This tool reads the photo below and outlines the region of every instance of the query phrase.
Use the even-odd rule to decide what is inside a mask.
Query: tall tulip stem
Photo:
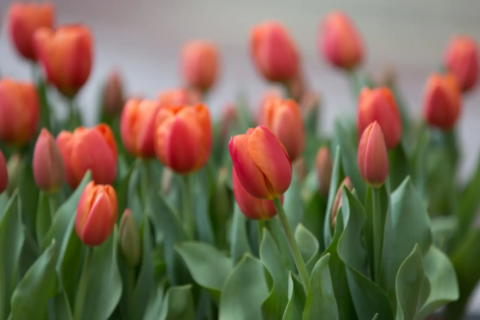
[[[84,308],[84,303],[87,291],[90,265],[92,259],[93,251],[93,247],[87,246],[87,250],[84,261],[80,282],[79,287],[75,301],[74,312],[74,320],[81,320],[82,312]]]
[[[195,223],[191,205],[190,198],[191,197],[190,180],[189,175],[183,175],[182,178],[182,182],[183,187],[182,194],[182,222],[183,220],[185,230],[189,238],[192,240],[194,239],[194,225]]]
[[[372,188],[373,206],[373,234],[374,256],[374,280],[378,283],[380,279],[381,267],[382,250],[383,236],[383,232],[381,208],[380,197],[380,188]]]
[[[76,106],[74,97],[68,99],[70,112],[69,117],[68,124],[67,128],[72,131],[82,124],[81,121],[80,117],[79,112]]]
[[[53,221],[54,216],[56,212],[57,208],[56,194],[52,194],[48,196],[49,203],[50,215],[51,221]]]

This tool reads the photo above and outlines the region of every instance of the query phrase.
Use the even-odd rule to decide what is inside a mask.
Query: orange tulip
[[[149,100],[129,99],[123,109],[120,126],[122,142],[130,154],[136,157],[147,158],[155,157],[154,133],[155,129],[155,119],[160,107],[159,101]]]
[[[282,92],[277,88],[273,87],[268,89],[261,95],[258,105],[257,109],[256,119],[255,119],[258,124],[260,124],[264,122],[263,118],[264,116],[264,111],[263,113],[266,104],[268,104],[271,99],[283,99],[283,97]]]
[[[78,127],[73,133],[66,131],[62,131],[58,136],[56,142],[60,149],[65,167],[65,175],[66,181],[71,188],[75,189],[81,181],[86,172],[90,169],[94,182],[102,184],[111,184],[115,181],[117,166],[117,150],[113,134],[109,126],[104,124],[100,124],[93,128]]]
[[[0,194],[5,191],[8,185],[9,178],[8,173],[6,161],[3,154],[1,150],[0,151]]]
[[[7,16],[7,23],[11,39],[16,48],[17,52],[27,59],[33,61],[37,61],[33,38],[36,31],[41,28],[46,28],[50,29],[53,27],[55,11],[53,5],[47,2],[45,3],[21,3],[14,2],[10,6]]]
[[[402,136],[402,123],[400,114],[394,97],[389,88],[384,87],[375,89],[364,88],[360,93],[358,103],[357,124],[358,133],[360,137],[363,132],[372,122],[376,121],[380,126],[384,135],[387,148],[392,149],[396,147],[400,141]]]
[[[156,117],[155,130],[155,151],[158,159],[165,165],[174,171],[181,174],[185,174],[193,172],[204,166],[210,155],[212,144],[212,131],[210,115],[207,107],[203,104],[198,104],[194,106],[172,107],[165,107],[161,108]]]
[[[200,96],[199,92],[189,89],[181,88],[172,89],[166,90],[162,92],[158,95],[158,99],[162,107],[166,106],[170,107],[174,107],[186,105],[192,105],[200,102]]]
[[[386,181],[389,171],[389,166],[387,150],[381,127],[377,122],[374,122],[368,126],[363,133],[358,148],[358,165],[361,176],[366,183],[375,188],[380,187]]]
[[[92,246],[97,246],[102,244],[113,232],[117,217],[117,197],[114,189],[109,185],[96,185],[92,180],[85,188],[81,196],[78,204],[75,222],[75,229],[78,236],[85,245]]]
[[[288,32],[280,22],[270,21],[266,21],[254,27],[250,36],[250,45],[252,57],[257,69],[267,80],[277,82],[285,82],[296,76],[298,72],[300,63],[297,49]]]
[[[181,70],[183,78],[186,84],[201,91],[207,91],[214,83],[217,77],[219,65],[219,59],[216,47],[211,43],[207,41],[195,40],[187,43],[182,50],[181,59]]]
[[[333,230],[335,227],[338,210],[340,209],[342,201],[342,190],[344,186],[350,191],[353,191],[354,188],[349,177],[345,177],[345,178],[340,185],[335,196],[334,201],[332,206],[331,217],[331,225]]]
[[[320,193],[325,196],[328,195],[330,186],[331,178],[333,167],[333,163],[328,147],[321,147],[318,151],[316,157],[316,163],[315,161],[316,166],[318,179],[319,189]]]
[[[37,31],[34,38],[37,56],[41,63],[46,74],[48,81],[54,85],[65,96],[71,98],[75,96],[88,79],[91,70],[93,57],[92,58],[93,44],[92,36],[89,29],[85,26],[81,25],[70,25],[68,26],[63,26],[54,31],[44,28]]]
[[[345,13],[339,11],[335,11],[328,14],[320,27],[319,38],[319,50],[324,56],[328,62],[335,66],[346,69],[351,69],[355,67],[361,62],[363,53],[363,48],[361,39],[355,27]]]
[[[4,78],[0,80],[0,139],[6,142],[17,145],[25,145],[35,134],[39,119],[39,104],[36,89],[33,84],[25,82],[21,82],[8,78]]]
[[[33,157],[33,170],[35,182],[40,189],[48,193],[54,193],[58,191],[64,182],[65,171],[62,156],[60,150],[53,137],[48,130],[44,129],[43,128],[36,142]]]
[[[455,77],[451,74],[446,75],[432,74],[428,80],[424,93],[423,114],[426,121],[432,126],[445,130],[451,129],[456,123],[460,116],[462,110],[460,89]]]
[[[249,129],[246,134],[239,135],[232,137],[229,143],[229,149],[233,165],[240,181],[246,190],[255,198],[270,199],[279,198],[288,188],[291,182],[292,176],[292,166],[287,152],[281,143],[277,138],[270,130],[263,126],[259,126],[254,129]]]
[[[102,107],[105,112],[110,115],[115,115],[120,114],[124,105],[124,99],[122,81],[120,73],[115,70],[109,74],[104,86],[102,94]]]
[[[447,68],[456,78],[459,84],[461,91],[465,92],[474,87],[477,81],[479,68],[478,51],[476,43],[474,39],[466,36],[457,36],[451,40],[444,54],[444,63]]]

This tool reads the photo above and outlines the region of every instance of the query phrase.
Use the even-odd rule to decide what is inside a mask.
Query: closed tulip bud
[[[337,67],[345,69],[353,69],[361,62],[363,54],[363,47],[361,39],[355,27],[345,13],[339,11],[335,11],[328,14],[320,27],[318,47],[320,51],[328,62]]]
[[[8,78],[4,78],[0,80],[0,139],[8,143],[20,146],[25,144],[34,137],[38,125],[39,117],[39,107],[36,89],[33,84],[29,83],[16,81]]]
[[[49,193],[54,193],[58,191],[63,184],[65,171],[61,153],[54,139],[48,130],[42,129],[35,146],[33,157],[33,171],[36,184],[42,191]]]
[[[58,136],[56,140],[61,152],[65,169],[65,178],[68,185],[73,189],[77,187],[88,170],[90,170],[94,181],[101,184],[111,184],[115,181],[117,166],[117,150],[113,134],[109,126],[104,124],[100,124],[93,128],[78,127],[73,133],[66,131],[62,131]]]
[[[357,117],[357,123],[358,135],[360,136],[371,123],[375,121],[379,124],[384,135],[386,147],[391,150],[396,147],[400,141],[402,136],[402,123],[400,114],[394,97],[389,88],[384,87],[375,89],[364,88],[359,95]]]
[[[210,114],[208,108],[203,104],[198,104],[194,106],[172,107],[165,107],[161,108],[156,117],[155,130],[154,136],[155,142],[155,151],[158,159],[165,165],[177,173],[184,174],[192,173],[205,165],[210,155],[212,144],[212,130]]]
[[[296,102],[290,99],[286,100],[280,99],[270,99],[264,106],[263,111],[262,124],[264,125],[272,131],[284,146],[289,156],[291,161],[295,161],[303,152],[305,143],[305,131],[302,116],[299,108]]]
[[[438,74],[434,74],[429,77],[424,93],[423,110],[423,115],[426,121],[432,126],[444,130],[450,130],[456,123],[460,116],[462,110],[460,89],[459,88],[458,83],[452,74],[442,75]]]
[[[125,261],[128,266],[133,268],[137,266],[140,262],[141,255],[142,251],[139,231],[135,223],[135,221],[131,211],[128,209],[126,209],[123,214],[120,224],[119,235],[119,242],[120,250]]]
[[[457,36],[451,40],[444,54],[444,63],[446,67],[456,78],[462,92],[466,92],[475,86],[478,76],[479,66],[477,45],[474,39],[466,36]]]
[[[92,246],[97,246],[102,244],[113,232],[117,217],[117,197],[115,191],[111,185],[97,185],[92,181],[85,187],[78,203],[75,222],[75,229],[78,236],[85,245]]]
[[[187,105],[192,105],[200,103],[200,93],[196,90],[181,88],[172,89],[166,90],[158,94],[158,100],[161,107],[177,107]]]
[[[181,70],[183,78],[186,84],[201,91],[207,91],[214,83],[217,77],[219,66],[219,59],[216,47],[211,43],[207,41],[195,40],[187,43],[182,50],[181,59]]]
[[[159,102],[155,100],[148,100],[130,99],[127,102],[123,110],[120,123],[121,137],[123,143],[127,150],[132,156],[144,158],[150,158],[155,157],[155,149],[154,140],[155,122],[156,116],[160,108]]]
[[[386,181],[389,171],[389,167],[388,156],[382,131],[380,125],[376,122],[374,122],[366,128],[361,137],[358,149],[358,165],[361,176],[365,182],[374,188],[379,188]]]
[[[73,98],[86,82],[90,74],[93,60],[92,37],[90,30],[86,26],[80,25],[71,25],[67,26],[63,26],[54,31],[49,29],[43,28],[39,30],[35,33],[35,45],[37,56],[42,66],[48,80],[52,84],[65,96],[69,98]]]
[[[318,151],[316,157],[316,167],[320,194],[327,196],[329,192],[330,185],[332,172],[333,168],[333,163],[328,147],[321,147]]]
[[[8,185],[9,179],[6,161],[3,154],[1,150],[0,151],[0,194],[4,192],[6,189]]]
[[[103,89],[102,96],[102,108],[107,114],[112,116],[120,114],[124,105],[124,100],[122,80],[119,71],[112,71],[108,76]]]
[[[333,230],[335,227],[338,210],[340,209],[342,200],[342,190],[344,186],[350,191],[353,191],[354,188],[348,176],[342,182],[339,187],[335,196],[334,201],[332,206],[331,217],[331,225]]]
[[[250,50],[257,69],[267,80],[277,82],[286,82],[297,75],[299,68],[299,57],[296,46],[292,40],[288,32],[283,25],[275,21],[267,21],[254,27],[250,36]]]
[[[229,144],[230,155],[239,180],[247,191],[255,198],[268,199],[273,199],[278,198],[289,188],[292,178],[292,167],[290,159],[287,152],[281,143],[277,138],[270,130],[263,126],[259,126],[254,129],[249,129],[245,134],[237,135],[231,138]]]

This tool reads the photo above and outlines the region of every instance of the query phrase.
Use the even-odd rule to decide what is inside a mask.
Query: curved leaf
[[[335,196],[340,185],[344,178],[342,165],[341,162],[341,151],[339,146],[336,146],[336,150],[335,154],[330,186],[326,211],[325,215],[324,228],[324,244],[327,248],[332,241],[333,236],[331,229],[331,213]]]
[[[247,219],[240,210],[237,203],[235,201],[234,208],[233,219],[232,226],[230,248],[231,259],[234,265],[243,257],[245,253],[251,253],[251,251],[248,239],[246,224]]]
[[[214,244],[214,232],[209,214],[210,210],[209,206],[210,192],[209,184],[210,180],[208,173],[207,168],[201,168],[196,174],[191,177],[190,181],[192,182],[190,188],[193,204],[194,202],[193,213],[196,218],[196,227],[198,232],[198,236],[201,241],[211,244]]]
[[[312,233],[301,224],[298,224],[294,235],[300,249],[302,256],[310,273],[313,268],[317,262],[318,257],[319,253],[319,245],[318,241]]]
[[[194,320],[194,304],[192,295],[191,291],[192,285],[187,285],[183,286],[170,287],[167,292],[164,300],[162,306],[162,312],[159,318],[161,320]]]
[[[298,224],[302,221],[303,217],[303,202],[300,193],[300,186],[297,175],[293,172],[291,183],[288,189],[284,195],[284,201],[283,206],[291,228],[295,230]]]
[[[166,279],[162,279],[164,280],[159,280],[155,281],[154,287],[151,295],[149,299],[143,320],[157,320],[161,314],[162,306],[164,298],[165,290]]]
[[[39,196],[39,200],[36,215],[36,234],[37,244],[40,245],[49,228],[51,223],[50,210],[48,195],[41,191]]]
[[[288,280],[288,301],[282,320],[294,320],[301,319],[304,309],[306,301],[303,285],[294,277],[293,277],[291,271]]]

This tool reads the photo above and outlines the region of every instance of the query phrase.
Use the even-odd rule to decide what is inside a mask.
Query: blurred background
[[[388,68],[395,70],[397,82],[413,116],[419,114],[425,82],[430,73],[439,69],[444,49],[450,37],[456,34],[468,34],[480,44],[480,0],[446,1],[383,1],[379,0],[359,1],[320,1],[262,2],[251,0],[235,1],[205,0],[201,1],[117,0],[56,0],[55,4],[58,24],[81,22],[86,24],[93,30],[95,58],[93,70],[89,80],[79,95],[79,103],[87,120],[93,124],[102,84],[110,70],[118,69],[122,75],[127,93],[153,98],[160,91],[181,85],[178,65],[180,49],[185,42],[194,38],[207,39],[216,43],[221,53],[221,66],[220,79],[208,97],[207,102],[214,116],[218,116],[224,104],[235,100],[241,93],[247,97],[252,107],[256,106],[261,95],[269,85],[257,74],[249,55],[248,42],[250,27],[266,19],[280,20],[289,29],[301,52],[303,68],[309,84],[321,97],[323,109],[321,119],[322,131],[330,132],[335,116],[355,112],[355,105],[346,76],[320,59],[317,48],[317,31],[322,18],[331,10],[340,9],[346,12],[354,22],[363,38],[365,46],[365,69],[374,76],[379,76]],[[464,98],[463,113],[458,127],[463,149],[461,176],[468,176],[474,168],[480,149],[480,90],[478,86]],[[31,65],[16,54],[6,33],[5,14],[11,1],[0,0],[0,74],[26,80],[31,78]],[[480,314],[480,292],[470,306]],[[58,96],[58,104],[64,103]]]

